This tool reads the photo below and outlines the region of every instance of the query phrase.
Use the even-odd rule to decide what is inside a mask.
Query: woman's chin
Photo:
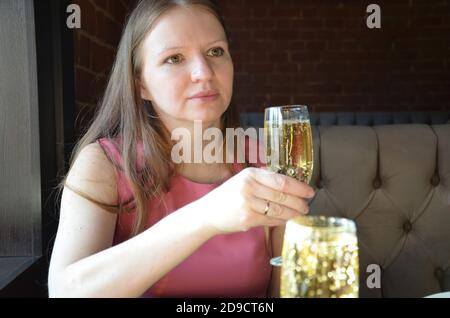
[[[213,124],[214,126],[217,122],[217,126],[220,122],[220,115],[219,117],[215,116],[196,116],[191,118],[192,121],[201,121],[202,125],[205,126],[205,125],[210,126]]]
[[[193,121],[201,121],[204,123],[209,123],[220,122],[220,119],[223,113],[217,110],[209,109],[210,110],[202,109],[204,110],[195,111],[191,111],[188,115],[189,118]]]

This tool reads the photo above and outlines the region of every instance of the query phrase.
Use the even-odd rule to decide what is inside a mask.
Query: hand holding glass
[[[272,171],[292,177],[306,183],[310,183],[313,169],[313,149],[312,134],[308,110],[307,106],[301,105],[271,107],[265,109],[264,120],[264,130],[267,168]],[[271,259],[271,264],[277,266],[281,266],[281,257],[275,257]]]

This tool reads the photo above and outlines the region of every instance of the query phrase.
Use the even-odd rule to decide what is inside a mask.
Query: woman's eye
[[[208,53],[208,55],[212,56],[217,57],[223,56],[225,52],[223,48],[218,47],[216,48],[211,49]]]
[[[165,60],[165,63],[172,64],[178,64],[182,62],[183,62],[184,59],[182,55],[179,54],[171,56]],[[209,49],[208,56],[217,57],[223,56],[225,52],[225,50],[219,47],[215,48]]]
[[[179,55],[175,55],[170,57],[166,59],[166,63],[171,64],[179,64],[183,60],[182,56],[178,54]]]

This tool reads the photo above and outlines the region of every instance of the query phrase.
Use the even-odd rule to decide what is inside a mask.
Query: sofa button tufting
[[[378,189],[381,188],[381,180],[377,178],[377,179],[374,180],[373,185],[374,189]]]
[[[441,268],[437,268],[434,272],[435,277],[439,280],[441,280],[443,278],[444,274],[443,270]]]
[[[322,189],[323,187],[323,185],[322,180],[318,180],[317,183],[317,187],[318,189]]]
[[[406,221],[403,225],[403,230],[407,233],[409,233],[412,229],[412,225],[410,221]]]
[[[440,179],[438,175],[434,175],[431,180],[432,187],[433,186],[435,187],[439,185],[440,181]]]

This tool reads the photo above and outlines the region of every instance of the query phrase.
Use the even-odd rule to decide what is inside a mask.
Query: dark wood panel
[[[7,44],[0,47],[0,145],[0,256],[30,256],[41,255],[41,232],[40,228],[41,218],[40,159],[39,146],[39,135],[35,35],[33,2],[25,0],[6,0],[0,2],[0,43]]]
[[[0,257],[0,290],[4,288],[4,287],[35,262],[36,258],[32,257]]]

